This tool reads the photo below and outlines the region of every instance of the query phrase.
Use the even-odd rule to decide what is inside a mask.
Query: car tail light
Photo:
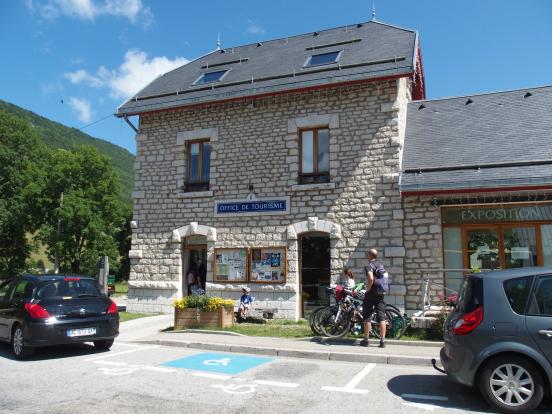
[[[465,314],[461,318],[456,321],[452,329],[452,333],[455,335],[465,335],[471,332],[480,325],[483,320],[483,308],[484,307],[480,306],[473,311]]]
[[[26,303],[25,306],[26,311],[27,311],[32,318],[39,319],[46,319],[50,317],[50,315],[46,309],[39,305],[38,304]]]
[[[62,280],[67,281],[79,281],[82,280],[78,277],[66,277]]]
[[[117,314],[118,312],[118,308],[115,302],[111,301],[111,304],[107,312],[109,314]]]

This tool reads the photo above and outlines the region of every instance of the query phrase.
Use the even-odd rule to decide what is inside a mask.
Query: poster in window
[[[254,282],[273,283],[285,283],[286,277],[286,262],[285,258],[286,253],[285,248],[258,248],[251,250],[251,268],[250,281]]]
[[[247,267],[247,253],[246,249],[222,249],[216,250],[215,257],[215,281],[242,282],[246,281]]]

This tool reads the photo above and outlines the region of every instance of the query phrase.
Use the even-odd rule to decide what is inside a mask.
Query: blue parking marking
[[[213,372],[229,374],[237,374],[274,360],[268,357],[258,357],[230,354],[206,353],[200,353],[194,355],[164,363],[162,365],[178,368],[191,369],[191,370]]]

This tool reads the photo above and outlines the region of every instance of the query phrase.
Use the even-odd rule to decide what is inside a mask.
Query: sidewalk
[[[419,343],[403,341],[389,341],[384,349],[377,348],[378,340],[374,339],[368,348],[358,346],[354,340],[333,341],[328,339],[312,338],[297,339],[239,336],[226,333],[186,332],[159,332],[172,325],[172,315],[161,315],[153,317],[138,319],[121,324],[121,331],[120,340],[134,342],[224,352],[231,352],[310,359],[387,364],[393,364],[423,366],[431,367],[431,358],[439,359],[440,345],[433,343]]]

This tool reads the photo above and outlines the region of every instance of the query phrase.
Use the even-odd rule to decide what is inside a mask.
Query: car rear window
[[[504,282],[504,289],[509,302],[512,309],[515,313],[522,315],[525,311],[526,304],[529,296],[532,281],[533,277],[531,276],[511,279]]]
[[[47,282],[41,285],[38,290],[36,295],[38,299],[45,299],[69,297],[94,297],[101,296],[101,292],[99,286],[96,281],[88,279],[69,278],[65,280],[59,280]]]
[[[460,290],[458,301],[456,308],[459,312],[468,313],[473,311],[483,304],[483,279],[478,277],[469,277],[464,280]]]

